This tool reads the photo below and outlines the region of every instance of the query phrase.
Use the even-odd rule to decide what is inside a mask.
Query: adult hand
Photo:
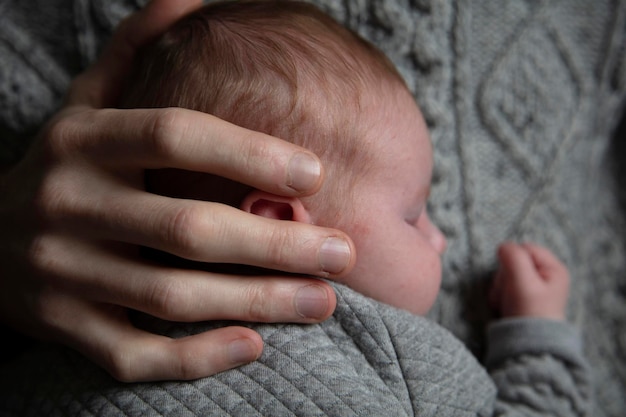
[[[569,273],[566,267],[552,252],[545,248],[534,244],[527,243],[523,244],[505,243],[498,248],[498,256],[500,265],[491,288],[490,299],[493,308],[500,312],[503,317],[514,317],[518,316],[537,317],[558,320],[565,320],[567,302],[569,291]]]
[[[335,296],[329,284],[310,278],[228,276],[201,271],[180,269],[150,263],[139,255],[139,247],[146,246],[195,261],[245,264],[278,270],[333,278],[349,271],[355,262],[353,244],[344,233],[294,222],[273,221],[218,204],[169,198],[145,192],[143,182],[144,170],[169,167],[218,174],[278,195],[299,196],[317,192],[324,177],[318,157],[290,143],[228,124],[206,114],[179,109],[137,110],[113,109],[137,48],[165,30],[174,20],[202,4],[195,0],[157,0],[122,22],[100,59],[72,83],[65,105],[42,130],[26,158],[0,178],[0,319],[29,336],[70,345],[100,365],[121,381],[200,378],[258,358],[263,346],[258,334],[244,327],[229,327],[175,340],[133,328],[126,313],[131,308],[169,320],[182,321],[229,319],[249,321],[317,322],[326,319],[335,308]]]

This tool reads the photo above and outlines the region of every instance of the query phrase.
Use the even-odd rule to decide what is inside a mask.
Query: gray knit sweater
[[[588,368],[581,352],[580,339],[568,324],[539,320],[509,320],[496,323],[490,330],[489,375],[462,343],[441,327],[428,320],[371,300],[345,287],[337,285],[338,307],[332,318],[319,325],[256,325],[265,342],[265,352],[257,362],[207,378],[189,382],[126,384],[116,382],[94,365],[72,352],[55,348],[37,350],[15,361],[4,370],[0,390],[5,397],[0,406],[1,416],[133,416],[137,415],[178,416],[228,415],[235,416],[481,416],[501,415],[550,416],[581,416],[589,413],[591,391]],[[177,337],[208,329],[211,325],[185,325],[159,322],[150,324],[153,330]]]
[[[569,317],[582,331],[586,353],[591,363],[596,403],[593,416],[626,416],[626,292],[623,285],[626,268],[626,223],[625,219],[626,141],[614,134],[626,101],[626,1],[614,0],[312,0],[384,50],[398,67],[416,96],[430,128],[435,148],[435,168],[430,210],[433,219],[448,236],[449,249],[444,259],[443,290],[430,316],[458,336],[480,358],[485,345],[483,328],[489,317],[484,294],[494,264],[495,245],[505,239],[528,239],[551,247],[570,268],[572,279]],[[43,121],[58,108],[71,78],[96,57],[101,46],[121,17],[146,2],[142,0],[0,0],[0,163],[18,159]],[[526,397],[523,390],[511,398]]]

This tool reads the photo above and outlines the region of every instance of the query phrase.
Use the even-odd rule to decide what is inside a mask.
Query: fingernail
[[[328,309],[328,299],[326,291],[315,285],[310,285],[301,288],[297,291],[295,301],[295,307],[297,312],[301,317],[305,318],[320,319],[326,316]]]
[[[318,161],[310,155],[301,152],[294,155],[289,162],[287,176],[287,184],[289,187],[298,191],[305,191],[313,189],[318,182],[321,174],[321,167]]]
[[[351,257],[350,247],[346,241],[342,239],[332,237],[327,239],[322,245],[319,252],[319,261],[322,271],[334,274],[337,274],[343,271],[349,264]]]
[[[230,356],[231,363],[236,365],[248,363],[253,361],[257,359],[258,355],[256,345],[251,341],[247,339],[239,339],[230,343],[228,347],[229,356]]]

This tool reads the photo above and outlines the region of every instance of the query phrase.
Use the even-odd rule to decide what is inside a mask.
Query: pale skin
[[[143,191],[142,178],[144,169],[175,168],[219,174],[273,194],[292,198],[313,195],[321,186],[324,174],[317,156],[292,144],[240,128],[204,114],[180,109],[152,110],[113,110],[117,94],[114,87],[122,84],[136,50],[184,14],[201,5],[197,0],[155,0],[145,9],[124,21],[99,61],[73,82],[65,105],[42,130],[25,160],[0,174],[0,321],[33,337],[63,343],[83,353],[121,381],[200,378],[253,360],[261,354],[262,341],[254,331],[241,327],[229,327],[178,340],[154,335],[134,328],[125,314],[130,307],[170,320],[187,321],[223,319],[311,323],[323,320],[333,312],[336,301],[330,286],[318,280],[268,277],[263,280],[168,268],[146,262],[137,255],[138,246],[146,245],[197,261],[249,264],[277,270],[334,278],[348,275],[356,262],[354,245],[345,232],[304,223],[275,221],[209,202],[191,202],[154,196]],[[532,301],[560,299],[563,307],[567,298],[567,270],[564,276],[557,260],[541,255],[528,256],[508,249],[493,297],[503,315],[557,316],[565,307],[544,310],[546,303]]]
[[[147,193],[143,186],[143,170],[170,167],[218,174],[280,196],[297,197],[315,194],[324,180],[320,161],[313,153],[287,142],[235,126],[205,114],[179,109],[145,110],[114,110],[118,90],[130,69],[136,49],[165,30],[174,21],[202,4],[194,0],[153,0],[146,8],[122,22],[100,59],[73,81],[63,108],[42,129],[25,159],[15,166],[2,170],[0,177],[0,321],[32,337],[61,343],[78,350],[121,381],[138,381],[199,378],[252,361],[260,355],[264,344],[257,333],[244,327],[228,327],[177,340],[151,334],[134,328],[126,315],[129,307],[169,320],[186,321],[229,319],[248,321],[314,323],[328,318],[337,303],[332,288],[320,280],[286,278],[278,275],[259,279],[177,269],[149,263],[138,255],[139,246],[148,246],[193,260],[205,262],[230,262],[335,279],[349,272],[355,261],[354,244],[344,232],[301,223],[270,220],[218,204],[172,199]]]
[[[383,91],[362,95],[360,103],[360,111],[369,124],[367,132],[353,139],[363,148],[370,148],[372,157],[367,162],[367,169],[363,171],[361,165],[340,164],[334,177],[327,180],[328,185],[342,176],[358,175],[349,190],[338,187],[325,187],[315,195],[303,198],[284,198],[257,191],[251,192],[243,201],[241,209],[262,216],[279,219],[284,212],[291,214],[291,220],[339,228],[349,234],[357,250],[358,258],[352,271],[338,281],[369,297],[419,315],[425,315],[433,304],[439,291],[442,272],[440,258],[446,248],[446,240],[442,232],[431,222],[427,212],[427,201],[432,180],[433,152],[426,125],[413,97],[407,89],[389,84]],[[334,201],[342,215],[336,216],[329,212],[323,201]],[[289,204],[289,211],[283,208]]]
[[[533,317],[557,320],[565,320],[570,281],[569,272],[563,263],[549,250],[536,244],[506,242],[500,246],[498,250],[499,268],[494,278],[490,294],[490,300],[492,307],[504,317]]]
[[[369,169],[363,172],[358,168],[348,166],[344,176],[359,172],[359,180],[350,193],[342,192],[340,196],[329,194],[329,189],[323,189],[316,195],[304,198],[284,198],[257,191],[252,192],[243,200],[242,210],[272,218],[280,218],[285,205],[289,205],[290,219],[298,222],[322,224],[344,230],[351,236],[359,254],[353,270],[341,278],[341,282],[368,296],[419,315],[427,314],[435,301],[441,281],[440,257],[446,250],[446,239],[437,226],[430,221],[426,209],[432,176],[433,152],[426,125],[414,100],[408,91],[388,86],[385,91],[396,93],[387,95],[379,93],[363,98],[361,111],[366,113],[371,125],[367,135],[360,138],[363,146],[373,146],[376,157],[369,163]],[[569,289],[569,276],[567,268],[547,249],[536,244],[505,242],[498,249],[499,268],[494,279],[489,297],[493,308],[503,317],[534,317],[564,321]],[[311,204],[315,199],[338,200],[342,208],[341,212],[351,214],[343,218],[335,218]]]

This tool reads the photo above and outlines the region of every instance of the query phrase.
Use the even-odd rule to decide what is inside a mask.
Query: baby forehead
[[[387,94],[377,97],[367,105],[360,107],[362,125],[360,129],[362,134],[355,138],[358,142],[359,146],[370,147],[376,150],[381,158],[390,152],[396,151],[398,158],[411,158],[418,154],[432,156],[432,145],[428,129],[419,107],[409,92],[400,90],[397,94]]]
[[[309,148],[325,160],[326,164],[341,169],[347,169],[358,172],[376,166],[381,167],[398,162],[419,159],[421,164],[431,165],[432,147],[428,131],[421,113],[412,95],[405,86],[381,80],[377,85],[367,85],[354,94],[343,95],[340,91],[329,92],[312,91],[300,102],[301,116],[298,130],[304,135],[291,136],[299,144]]]
[[[342,157],[332,158],[326,162],[332,165],[333,171],[339,171],[358,180],[371,180],[383,182],[394,182],[400,179],[415,178],[426,185],[430,184],[434,162],[433,157],[433,148],[427,133],[397,129],[397,125],[390,124],[388,129],[382,129],[376,132],[371,130],[369,135],[362,135],[351,139],[352,143],[348,148],[354,150],[350,152],[344,152]]]

